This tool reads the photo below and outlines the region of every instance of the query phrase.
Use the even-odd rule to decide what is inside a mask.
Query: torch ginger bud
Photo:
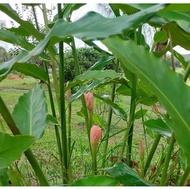
[[[100,127],[96,125],[94,125],[91,127],[90,136],[90,143],[93,150],[96,150],[99,140],[100,141],[102,133],[102,131]]]
[[[90,92],[88,92],[84,94],[86,105],[87,109],[91,112],[93,112],[94,106],[94,97],[92,93]]]

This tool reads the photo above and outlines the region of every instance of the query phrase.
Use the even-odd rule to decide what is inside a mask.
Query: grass
[[[73,177],[74,180],[87,176],[91,175],[91,163],[87,134],[86,128],[84,124],[84,119],[76,114],[82,108],[80,98],[72,103],[72,142],[75,142],[73,154],[71,160],[72,163]],[[54,127],[52,126],[47,126],[44,134],[42,138],[34,144],[31,148],[43,169],[51,185],[62,185],[61,174],[61,169],[59,161],[59,157],[56,143]],[[26,93],[29,89],[33,88],[36,83],[39,83],[39,80],[36,80],[26,76],[23,80],[11,80],[7,79],[3,80],[0,84],[1,95],[8,107],[12,113],[14,106],[17,102],[19,97]],[[117,134],[113,136],[109,139],[108,159],[106,163],[106,167],[110,167],[116,162],[119,154],[124,132],[118,133],[117,132],[122,130],[127,126],[126,122],[121,119],[117,116],[113,115],[111,130],[111,135]],[[21,157],[21,159],[15,163],[18,170],[25,174],[25,185],[38,185],[35,181],[36,178],[27,161],[25,157]],[[143,132],[142,122],[141,118],[135,121],[134,136],[133,153],[132,158],[138,165],[139,159],[139,144],[140,138],[144,139]],[[104,113],[103,121],[107,122],[108,106],[96,99],[95,102],[95,110],[96,114]],[[116,102],[122,107],[129,112],[129,107],[130,101],[129,97],[116,96]],[[103,142],[101,142],[99,147],[98,160],[98,166],[102,165],[101,164],[101,160],[103,155]],[[154,140],[147,135],[147,145],[145,148],[149,149],[153,141]],[[98,93],[105,93],[109,94],[110,87],[106,87],[103,89],[98,89]],[[49,113],[51,113],[47,89],[44,84],[43,86],[46,94]],[[154,113],[147,105],[142,107],[148,109],[148,113],[149,117],[155,117]],[[163,141],[160,146],[165,146],[167,142]],[[141,107],[139,105],[137,109],[138,111]],[[161,151],[161,147],[157,152]],[[10,132],[7,129],[6,132]],[[5,129],[5,124],[3,124]],[[103,135],[104,137],[104,130]]]

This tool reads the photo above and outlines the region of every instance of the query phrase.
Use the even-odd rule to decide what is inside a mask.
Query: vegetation
[[[190,49],[188,24],[190,15],[188,11],[190,7],[188,4],[106,4],[106,10],[112,11],[112,18],[106,18],[95,12],[89,12],[81,18],[73,22],[71,20],[71,14],[85,4],[58,4],[56,14],[52,23],[48,22],[46,4],[28,4],[32,11],[34,18],[34,22],[25,21],[7,4],[0,4],[0,10],[9,16],[19,24],[18,28],[0,28],[0,39],[16,45],[22,50],[9,61],[0,62],[0,86],[1,90],[0,101],[0,124],[1,128],[0,137],[0,182],[1,186],[16,185],[35,185],[46,186],[53,185],[76,186],[168,186],[183,186],[188,184],[190,165],[189,137],[190,133],[189,105],[190,87],[186,84],[190,71],[189,62],[173,48],[178,45],[188,50]],[[144,23],[152,26],[155,31],[152,47],[147,44],[143,29]],[[44,30],[39,29],[34,6],[39,6],[44,14]],[[74,36],[95,49],[85,49],[84,53],[77,49]],[[94,40],[99,40],[110,50],[108,52],[95,45]],[[21,73],[20,80],[13,80],[12,72]],[[176,69],[175,58],[183,65],[180,72]],[[64,43],[68,43],[72,51],[64,53]],[[171,64],[167,59],[166,52],[171,52]],[[67,70],[74,74],[68,81]],[[18,86],[19,90],[15,89],[9,93],[12,86]],[[35,61],[34,57],[40,60],[40,64]],[[89,53],[93,52],[93,58]],[[90,65],[91,61],[95,64]]]

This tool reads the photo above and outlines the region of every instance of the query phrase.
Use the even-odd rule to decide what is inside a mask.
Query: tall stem
[[[50,101],[51,108],[53,117],[57,118],[56,117],[56,113],[54,104],[52,92],[51,87],[49,75],[48,76],[48,83],[47,87],[48,85],[48,90]],[[59,153],[60,157],[60,161],[62,158],[62,150],[60,137],[58,125],[54,125],[56,137],[58,148]],[[47,73],[48,73],[48,68],[47,63],[44,63],[44,66]]]
[[[36,13],[35,8],[32,4],[32,9],[34,17],[37,30],[40,31],[38,23]]]
[[[59,74],[60,92],[60,114],[61,124],[62,142],[62,155],[63,155],[62,159],[62,163],[65,169],[63,179],[63,183],[66,184],[68,183],[68,174],[67,176],[68,166],[67,160],[68,156],[67,137],[66,119],[65,104],[65,92],[64,94],[65,89],[65,85],[64,68],[64,55],[63,50],[64,52],[64,47],[63,42],[59,42],[59,56],[60,60],[59,69]],[[61,19],[61,15],[62,9],[61,4],[58,4],[58,15],[59,19]]]
[[[103,155],[102,164],[102,168],[106,167],[105,166],[106,159],[108,146],[109,136],[111,124],[112,119],[112,115],[113,111],[110,107],[109,112],[107,125],[105,137],[105,141]],[[111,97],[111,101],[114,102],[115,96],[115,92],[116,86],[115,82],[112,86]],[[117,60],[116,65],[115,71],[118,72],[119,64],[119,60]],[[105,171],[102,171],[102,175],[104,172]]]
[[[16,125],[15,121],[13,119],[11,114],[8,109],[0,95],[0,113],[4,119],[12,133],[15,135],[19,135],[21,134],[17,126]],[[34,156],[31,150],[29,148],[26,152],[25,150],[25,154],[28,160],[36,174],[40,182],[40,185],[45,186],[49,186],[49,184],[42,170]]]
[[[134,124],[135,116],[134,118],[136,106],[136,88],[137,82],[137,78],[133,73],[132,83],[133,85],[131,95],[130,112],[129,124],[128,128],[129,127],[128,141],[127,152],[127,162],[129,166],[130,164],[132,152],[132,148],[133,134]]]
[[[56,63],[53,57],[50,55],[51,68],[52,70],[53,83],[55,91],[56,99],[59,112],[60,114],[60,107],[59,98],[60,100],[59,91],[59,86],[57,77],[56,64]],[[42,4],[42,9],[44,21],[46,32],[47,33],[49,32],[48,23],[47,13],[46,6],[45,4]]]
[[[88,112],[86,106],[86,104],[85,99],[83,94],[81,97],[81,99],[83,108],[84,108],[86,118],[85,116],[85,124],[87,131],[88,135],[88,139],[90,148],[91,150],[90,141],[90,130],[91,126],[89,124],[89,119]],[[80,75],[80,69],[78,59],[76,46],[75,45],[74,39],[73,37],[71,42],[72,46],[72,51],[74,60],[75,68],[75,75],[77,75],[75,76]],[[81,85],[83,84],[79,84],[79,87],[83,86]]]
[[[165,181],[166,177],[169,164],[169,163],[171,156],[171,155],[175,141],[175,135],[173,132],[172,134],[168,148],[167,153],[164,164],[164,168],[163,169],[161,178],[160,182],[160,186],[164,186],[165,185]]]

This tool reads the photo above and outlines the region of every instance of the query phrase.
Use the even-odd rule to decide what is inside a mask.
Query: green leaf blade
[[[45,95],[44,91],[40,88],[40,85],[37,85],[27,93],[20,97],[13,111],[13,117],[22,135],[31,135],[35,136],[36,139],[39,139],[43,133],[47,123],[47,107],[45,99]]]
[[[34,143],[35,139],[34,137],[30,136],[11,136],[7,134],[1,133],[0,134],[0,169],[6,168],[7,167],[14,161],[20,157],[21,153],[27,150],[32,143]]]
[[[110,168],[106,168],[105,170],[108,174],[116,179],[122,184],[125,186],[152,186],[142,178],[128,166],[125,164],[121,162],[122,163],[119,163]]]

